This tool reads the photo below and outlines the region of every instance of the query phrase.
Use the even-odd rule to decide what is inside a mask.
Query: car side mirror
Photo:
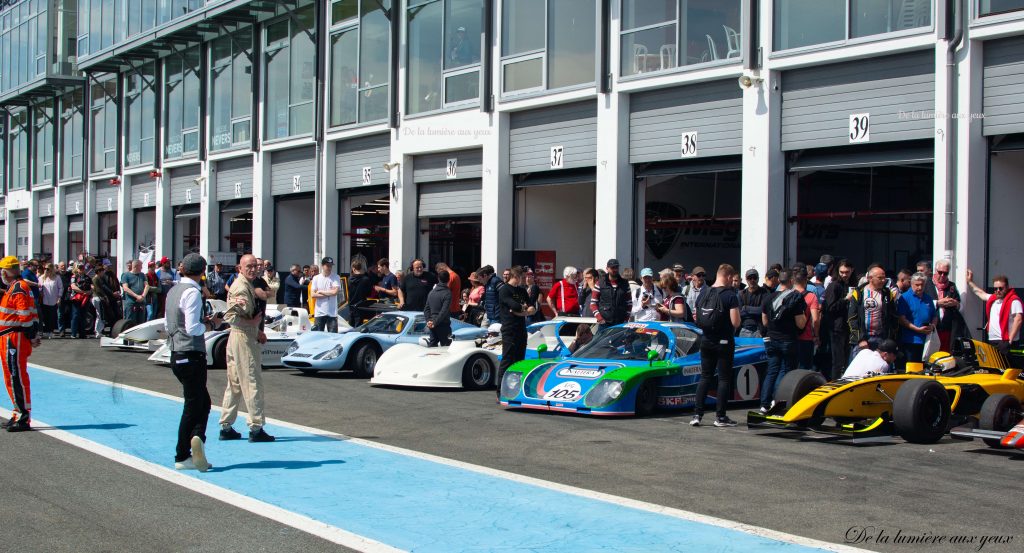
[[[538,345],[536,349],[538,353],[538,354],[542,354],[548,351],[548,347],[546,343],[541,343],[543,344]]]
[[[657,359],[659,355],[657,351],[653,349],[649,349],[647,353],[647,358],[649,362],[653,363],[653,361],[657,360]]]

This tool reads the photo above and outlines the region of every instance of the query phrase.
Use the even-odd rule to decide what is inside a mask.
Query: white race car
[[[167,335],[163,317],[132,326],[130,321],[123,319],[116,322],[111,332],[111,337],[100,337],[100,347],[120,349],[128,349],[144,351],[155,351],[164,345]],[[219,300],[205,300],[204,311],[208,313],[223,313],[227,307],[226,302]]]
[[[281,306],[268,307],[268,315],[264,330],[267,340],[262,346],[262,367],[282,367],[281,359],[289,345],[300,335],[311,331],[310,320],[306,309]],[[225,328],[204,333],[208,367],[223,370],[227,367],[226,357],[227,339],[230,331],[225,322]],[[170,347],[165,343],[150,356],[148,360],[161,364],[170,364]],[[351,329],[347,322],[338,317],[339,332],[346,332]]]

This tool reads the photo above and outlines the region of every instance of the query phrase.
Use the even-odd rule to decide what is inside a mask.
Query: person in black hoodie
[[[830,380],[837,380],[845,371],[850,352],[849,336],[850,330],[847,318],[849,306],[849,295],[856,282],[852,263],[843,258],[838,264],[830,283],[825,292],[824,305],[822,309],[823,317],[821,328],[827,333],[830,341],[831,361],[831,373],[823,375]]]
[[[450,307],[452,295],[448,285],[450,278],[449,271],[442,269],[437,272],[437,282],[428,294],[424,311],[424,315],[430,334],[428,347],[447,346],[451,344],[451,324]]]
[[[362,324],[365,317],[361,307],[366,302],[368,297],[373,293],[373,280],[365,274],[365,265],[359,258],[351,262],[351,274],[348,282],[350,294],[349,323],[353,328]]]

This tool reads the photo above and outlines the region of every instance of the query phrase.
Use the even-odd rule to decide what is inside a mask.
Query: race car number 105
[[[546,400],[563,401],[574,401],[580,398],[581,392],[581,388],[579,384],[575,382],[563,382],[545,394],[544,399]]]

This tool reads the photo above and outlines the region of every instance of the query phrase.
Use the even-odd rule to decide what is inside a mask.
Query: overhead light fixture
[[[161,178],[162,174],[160,170],[154,169],[149,172],[149,176],[152,178]]]
[[[109,181],[110,184],[116,186],[120,185],[122,181],[121,180],[119,176],[113,176]]]
[[[390,171],[400,166],[402,162],[384,162],[383,167],[386,171]]]
[[[758,85],[763,82],[763,78],[746,74],[742,74],[738,79],[738,84],[741,89],[746,89],[750,88],[755,85]]]

